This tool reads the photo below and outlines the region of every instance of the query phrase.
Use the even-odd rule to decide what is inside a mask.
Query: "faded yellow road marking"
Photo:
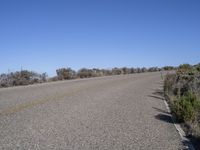
[[[110,86],[112,85],[110,84],[116,85],[123,81],[119,81],[113,80],[111,81],[105,81],[100,83],[100,84],[88,86],[87,88],[83,86],[84,87],[79,87],[79,89],[73,90],[72,90],[69,92],[49,97],[47,97],[43,99],[35,100],[25,103],[14,106],[1,111],[0,112],[0,116],[3,116],[13,114],[17,112],[21,111],[25,109],[31,108],[35,106],[44,104],[50,101],[58,101],[67,96],[71,96],[83,90],[88,90],[94,87],[101,87],[105,88],[106,86],[106,84]]]
[[[0,116],[9,115],[20,111],[24,109],[31,108],[37,105],[41,105],[47,102],[51,101],[55,101],[60,100],[66,96],[70,96],[80,91],[80,89],[76,90],[74,90],[67,93],[57,95],[52,97],[48,97],[43,99],[30,101],[30,102],[25,103],[14,106],[1,111],[0,114]]]

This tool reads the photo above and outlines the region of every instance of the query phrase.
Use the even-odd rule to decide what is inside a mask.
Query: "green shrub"
[[[176,99],[172,104],[172,110],[176,115],[178,120],[180,121],[189,122],[193,122],[197,119],[200,108],[200,102],[197,96],[197,95],[192,92],[190,92],[186,93],[184,96],[180,96],[182,97]]]
[[[195,68],[199,73],[200,71],[200,63],[196,65],[195,64]]]
[[[172,66],[165,66],[161,69],[166,71],[169,70],[174,70],[176,68]]]

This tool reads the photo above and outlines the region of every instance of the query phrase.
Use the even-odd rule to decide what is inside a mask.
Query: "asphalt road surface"
[[[82,79],[42,84],[36,85],[17,87],[4,89],[0,89],[0,149],[4,150],[16,149],[23,150],[34,149],[49,150],[53,149],[68,150],[91,150],[95,149],[100,150],[158,150],[173,150],[182,149],[181,139],[172,122],[164,104],[162,94],[158,89],[162,89],[162,82],[160,72],[155,73],[145,73],[130,75],[115,76],[86,79]]]

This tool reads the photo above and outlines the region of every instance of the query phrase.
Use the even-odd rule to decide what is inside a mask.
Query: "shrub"
[[[199,73],[200,71],[200,63],[196,65],[195,66],[196,69]]]
[[[150,72],[155,72],[161,70],[157,67],[151,67],[147,70]]]
[[[180,96],[182,97],[176,99],[173,103],[172,108],[172,110],[176,115],[179,121],[191,122],[195,122],[193,121],[197,120],[198,115],[200,108],[200,102],[197,96],[197,94],[196,96],[193,92],[189,92],[187,93],[183,96]]]
[[[123,74],[123,70],[119,68],[113,68],[112,71],[112,75],[119,75]]]
[[[175,86],[176,81],[177,79],[177,75],[175,74],[168,74],[165,76],[164,85],[164,92],[169,95],[172,95],[173,94],[176,87]]]
[[[166,66],[161,69],[165,70],[166,70],[166,71],[175,69],[175,67],[171,66]]]
[[[57,69],[56,72],[59,80],[67,80],[72,79],[76,77],[76,72],[70,68],[59,68],[61,69]]]
[[[197,140],[199,136],[200,138],[200,83],[199,64],[194,66],[188,65],[189,64],[184,64],[179,66],[178,70],[174,74],[170,74],[166,75],[164,82],[164,90],[165,94],[169,97],[169,103],[171,107],[172,111],[175,115],[178,121],[184,122],[187,126],[187,132],[186,130],[187,135],[193,136]],[[200,142],[200,139],[196,141]]]
[[[37,83],[44,82],[46,81],[47,74],[45,73],[40,75],[40,74],[30,71],[26,70],[20,70],[22,71],[13,72],[6,74],[1,74],[0,77],[0,87],[8,87],[12,86],[25,85]]]
[[[83,68],[79,70],[77,74],[79,78],[88,78],[93,77],[93,71],[90,69]]]

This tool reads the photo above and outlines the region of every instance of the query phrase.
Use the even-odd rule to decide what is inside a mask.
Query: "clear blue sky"
[[[0,68],[0,73],[7,72],[9,68],[12,71],[16,71],[22,68],[39,72],[47,72],[50,76],[55,75],[55,70],[60,67],[71,67],[76,70],[85,67],[91,68],[95,67],[102,68],[120,67],[124,66],[131,67],[177,65],[184,63],[196,64],[200,62],[200,0],[103,0],[11,0],[0,0],[0,59],[1,63]]]

